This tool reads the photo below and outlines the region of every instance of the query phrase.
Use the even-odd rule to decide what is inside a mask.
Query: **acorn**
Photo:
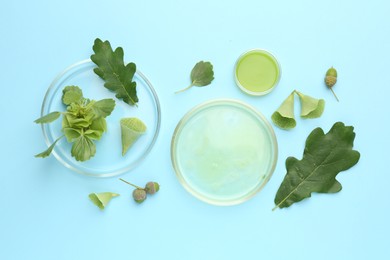
[[[337,80],[337,71],[332,66],[331,68],[327,70],[325,78],[325,83],[327,87],[331,90],[337,101],[339,101],[339,100],[332,88],[336,84]]]
[[[145,186],[145,191],[149,194],[154,194],[159,191],[159,187],[160,187],[158,183],[156,182],[148,182]]]
[[[133,198],[137,203],[141,203],[147,198],[147,194],[154,194],[159,191],[160,186],[159,185],[157,182],[148,182],[145,186],[145,188],[140,187],[129,182],[121,178],[120,179],[120,180],[134,187],[135,189],[132,194],[133,196]]]
[[[132,194],[133,195],[133,199],[136,201],[134,202],[141,203],[146,199],[147,195],[145,190],[144,189],[140,189],[138,188],[134,190]]]

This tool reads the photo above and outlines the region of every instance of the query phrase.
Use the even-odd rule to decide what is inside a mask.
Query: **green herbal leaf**
[[[325,101],[322,99],[317,99],[303,94],[297,91],[295,91],[298,95],[300,99],[301,103],[301,117],[306,118],[317,118],[321,116],[324,110],[325,105]]]
[[[44,158],[49,156],[53,150],[56,144],[63,136],[60,137],[53,142],[48,149],[43,152],[36,155],[34,156],[37,158]]]
[[[103,192],[101,193],[93,193],[89,194],[89,197],[93,204],[94,204],[102,210],[104,210],[113,197],[115,197],[119,196],[119,194],[110,192]]]
[[[78,161],[84,161],[88,160],[95,155],[96,151],[96,146],[92,140],[88,137],[83,134],[76,139],[75,139],[71,149],[71,155]]]
[[[110,115],[114,109],[115,107],[115,101],[112,99],[102,99],[102,100],[95,102],[91,107],[95,115],[95,118],[102,117],[104,118]]]
[[[68,142],[73,142],[78,138],[81,136],[81,131],[82,130],[69,127],[65,127],[67,128],[63,128],[63,132]]]
[[[97,130],[89,129],[85,131],[84,135],[89,138],[93,140],[97,140],[101,139],[102,135],[103,135],[103,131]]]
[[[66,86],[63,90],[62,102],[66,105],[70,105],[72,103],[78,103],[82,101],[83,99],[83,93],[81,89],[77,86]]]
[[[199,61],[194,67],[191,72],[191,80],[193,85],[196,86],[202,87],[210,84],[214,78],[213,65],[209,62]]]
[[[123,50],[120,46],[113,51],[109,42],[110,41],[103,41],[97,38],[94,43],[93,48],[95,54],[91,55],[91,59],[98,67],[94,69],[94,72],[105,81],[104,86],[108,89],[115,92],[118,99],[122,99],[126,103],[130,105],[135,105],[138,101],[136,90],[136,82],[132,80],[136,70],[136,64],[131,63],[124,65],[123,57],[124,55]]]
[[[129,149],[139,138],[142,135],[146,132],[147,128],[146,126],[140,119],[136,118],[122,118],[120,122],[121,129],[122,149],[122,155],[125,155],[126,153]]]
[[[92,123],[89,128],[93,130],[104,132],[107,131],[107,124],[105,118],[97,118],[99,119],[95,119]]]
[[[274,209],[288,207],[293,204],[311,196],[311,192],[324,193],[334,193],[340,191],[342,187],[340,183],[336,180],[336,176],[339,172],[344,171],[352,167],[359,161],[360,155],[358,151],[352,150],[355,134],[352,126],[346,126],[341,122],[336,122],[326,135],[321,128],[314,129],[308,137],[306,143],[302,160],[291,157],[287,158],[286,163],[287,173],[276,194],[275,201],[276,205]]]
[[[71,150],[71,155],[78,161],[86,161],[95,155],[96,151],[96,147],[93,141],[101,139],[102,135],[107,129],[107,124],[105,118],[111,114],[115,107],[115,101],[112,99],[103,99],[99,101],[91,100],[83,97],[82,90],[76,86],[66,86],[63,90],[62,101],[67,107],[66,112],[53,112],[35,121],[37,123],[47,123],[53,121],[63,114],[62,123],[62,130],[64,134],[61,138],[65,136],[68,142],[73,144]],[[59,138],[45,151],[35,156],[43,158],[49,156]]]
[[[93,120],[93,114],[88,115],[90,116],[83,117],[79,117],[74,115],[70,113],[66,113],[63,118],[63,126],[80,129],[89,127],[92,124]]]
[[[186,88],[176,92],[177,93],[182,92],[194,86],[201,87],[209,85],[212,81],[213,81],[214,77],[213,65],[209,62],[199,61],[194,67],[191,72],[191,77],[190,75],[191,81],[191,85],[190,85]]]
[[[283,129],[291,129],[295,127],[296,125],[296,121],[294,115],[294,93],[293,91],[273,114],[271,118],[275,125]]]
[[[34,122],[38,124],[50,123],[54,121],[60,117],[61,113],[56,111],[57,112],[52,112],[40,118],[35,120]]]

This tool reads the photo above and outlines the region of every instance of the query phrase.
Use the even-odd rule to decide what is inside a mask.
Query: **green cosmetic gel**
[[[255,49],[247,52],[241,55],[238,60],[236,64],[235,71],[235,77],[237,85],[245,92],[251,95],[264,95],[272,91],[274,87],[278,84],[280,77],[280,67],[278,62],[274,56],[267,51]]]
[[[176,128],[173,138],[171,147],[173,167],[180,182],[192,195],[205,202],[216,205],[232,205],[244,202],[256,194],[268,181],[274,169],[277,158],[277,148],[276,139],[271,127],[264,117],[253,108],[239,101],[231,100],[214,100],[198,106],[185,115]]]

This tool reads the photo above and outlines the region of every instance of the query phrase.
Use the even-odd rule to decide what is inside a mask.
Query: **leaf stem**
[[[118,179],[126,183],[127,184],[128,184],[138,189],[144,189],[142,188],[127,181],[121,178]]]
[[[280,207],[277,205],[271,210],[274,211],[278,208]]]
[[[189,89],[194,86],[194,83],[192,83],[187,87],[185,88],[175,92],[175,94],[183,92]]]

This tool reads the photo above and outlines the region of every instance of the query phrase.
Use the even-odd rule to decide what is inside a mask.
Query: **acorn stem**
[[[119,178],[119,179],[127,184],[128,184],[136,188],[137,189],[144,189],[142,188],[127,181],[121,178]]]
[[[330,89],[333,94],[338,102],[339,102],[339,100],[337,96],[331,87],[330,88]]]

